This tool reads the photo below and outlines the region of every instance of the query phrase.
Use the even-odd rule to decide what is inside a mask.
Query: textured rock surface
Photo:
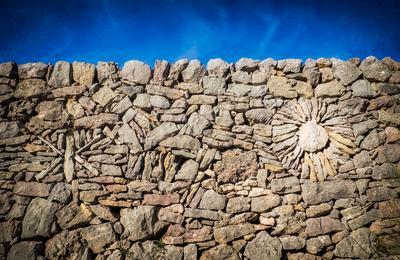
[[[114,62],[100,62],[96,65],[82,62],[33,63],[17,64],[9,62],[0,65],[0,259],[289,259],[394,259],[400,257],[398,242],[400,238],[400,118],[400,64],[389,58],[378,60],[374,56],[361,60],[356,58],[345,61],[324,58],[304,61],[294,59],[261,61],[245,58],[231,64],[219,59],[210,60],[205,67],[200,61],[183,59],[171,64],[163,60],[156,61],[153,68],[139,61],[127,61],[121,69]]]

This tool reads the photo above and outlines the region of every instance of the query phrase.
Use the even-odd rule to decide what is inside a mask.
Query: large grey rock
[[[207,95],[192,95],[187,101],[189,105],[211,105],[215,104],[217,99],[216,98],[215,96]]]
[[[252,77],[251,79],[251,74],[249,72],[243,71],[238,70],[231,74],[231,79],[233,83],[236,83],[247,84],[251,83]]]
[[[30,63],[22,64],[18,65],[18,75],[19,79],[36,78],[45,79],[46,76],[48,71],[48,65],[44,63],[40,62],[36,62],[38,63]]]
[[[168,245],[164,247],[165,251],[165,259],[183,259],[183,253],[184,255],[183,249],[182,247],[174,246],[172,245]]]
[[[298,97],[298,94],[296,90],[292,85],[287,78],[278,76],[271,76],[268,81],[267,84],[268,91],[272,93],[275,97],[279,97],[288,98],[290,99]]]
[[[116,63],[114,62],[100,62],[102,61],[98,62],[96,67],[97,73],[97,77],[100,84],[106,80],[115,81],[118,79],[118,68]]]
[[[393,164],[389,163],[383,163],[382,165],[378,165],[374,166],[372,174],[372,178],[376,180],[387,179],[395,178],[399,178],[400,176],[398,176],[396,167]]]
[[[309,236],[313,237],[315,236],[327,234],[332,232],[341,231],[346,229],[344,225],[340,220],[325,216],[326,217],[314,218],[310,218],[306,220],[306,227],[305,231]]]
[[[390,77],[391,73],[390,69],[382,62],[372,56],[368,56],[370,57],[365,58],[360,65],[360,68],[365,78],[371,81],[382,82],[384,82]]]
[[[319,253],[325,248],[333,244],[332,243],[332,242],[329,235],[323,235],[325,236],[320,236],[313,238],[308,239],[307,242],[307,246],[306,248],[307,252],[308,252],[315,255]]]
[[[285,250],[299,250],[305,247],[306,241],[304,238],[297,236],[283,236],[279,238],[281,243],[282,243],[282,248]]]
[[[250,199],[243,196],[241,196],[237,197],[229,198],[226,208],[226,212],[230,214],[245,212],[250,210],[250,206],[249,201]]]
[[[385,187],[375,187],[367,190],[366,193],[368,200],[371,201],[375,202],[378,201],[382,201],[392,199],[397,197],[397,193],[395,190]]]
[[[122,176],[123,174],[120,167],[121,166],[109,164],[101,164],[100,171],[103,175],[112,176]]]
[[[350,62],[341,61],[336,59],[332,59],[333,73],[335,78],[339,80],[342,84],[346,86],[351,84],[352,83],[360,77],[362,73],[360,69],[357,66]]]
[[[190,116],[187,123],[182,129],[179,134],[183,134],[190,135],[196,137],[202,135],[203,131],[204,130],[210,126],[210,122],[202,115],[196,112],[195,112],[190,115]]]
[[[212,210],[223,210],[225,207],[227,199],[223,196],[224,195],[219,194],[213,190],[207,190],[204,194],[200,202],[199,207],[200,208]]]
[[[323,203],[318,205],[308,207],[306,210],[306,216],[310,218],[311,217],[318,217],[326,214],[330,212],[333,206],[328,203]]]
[[[184,247],[184,259],[191,260],[196,260],[198,259],[197,255],[198,253],[196,244],[189,244]]]
[[[170,99],[175,100],[181,98],[185,96],[185,92],[183,90],[172,88],[154,85],[147,85],[146,88],[147,93],[153,95],[159,95],[164,96]]]
[[[15,184],[13,192],[16,194],[24,196],[37,197],[47,197],[49,194],[49,190],[48,185],[44,183],[32,182],[28,182],[20,181]]]
[[[57,204],[41,198],[34,198],[30,203],[26,211],[22,224],[22,232],[21,237],[27,239],[25,238],[44,237],[49,237],[54,229],[55,214],[57,210]]]
[[[129,97],[127,96],[126,96],[117,103],[112,106],[112,112],[118,114],[122,114],[130,108],[132,107],[132,103]]]
[[[184,82],[193,83],[198,83],[201,81],[200,80],[205,73],[204,67],[202,65],[199,60],[191,60],[184,70],[182,72],[182,79]]]
[[[146,110],[150,110],[152,106],[150,100],[150,98],[151,96],[147,94],[141,93],[140,95],[139,93],[133,102],[133,105],[142,109]]]
[[[98,217],[104,220],[112,222],[117,222],[115,221],[120,220],[116,217],[115,217],[113,212],[109,208],[99,204],[94,205],[90,206],[90,210]]]
[[[299,73],[301,70],[301,66],[302,60],[300,59],[287,59],[283,60],[279,60],[277,64],[277,68],[280,69],[282,69],[284,73]]]
[[[166,98],[162,96],[157,95],[154,95],[150,96],[150,102],[151,106],[157,108],[166,109],[170,108],[171,105],[169,100]]]
[[[368,228],[361,228],[354,231],[347,237],[338,243],[334,251],[335,256],[342,258],[368,258],[374,253],[376,249],[375,236],[370,232]]]
[[[12,201],[13,193],[12,191],[0,190],[0,214],[4,215],[7,214],[13,205]]]
[[[22,241],[13,245],[10,249],[7,255],[7,260],[32,260],[41,259],[42,256],[43,258],[43,249],[44,247],[42,242],[36,241]]]
[[[257,234],[255,238],[249,242],[245,248],[244,255],[250,259],[255,260],[262,260],[266,259],[277,260],[281,259],[282,255],[282,245],[278,238],[272,237],[265,231],[261,231],[261,232]]]
[[[209,210],[203,209],[185,208],[184,216],[188,218],[195,218],[211,220],[218,220],[218,212],[216,211]]]
[[[130,60],[132,61],[125,62],[125,63],[120,73],[122,79],[127,81],[130,82],[143,85],[147,84],[150,80],[151,76],[151,71],[150,67],[146,64],[140,61],[134,60]]]
[[[373,130],[365,137],[360,146],[360,148],[368,150],[372,150],[379,146],[381,143],[381,141],[378,133],[377,130]]]
[[[253,225],[248,223],[244,223],[246,224],[241,224],[228,226],[217,228],[214,229],[214,237],[215,241],[221,244],[223,243],[227,243],[231,241],[249,234],[254,233],[255,230]]]
[[[235,251],[232,246],[225,244],[221,244],[219,245],[211,248],[203,252],[200,258],[200,260],[211,260],[209,259],[216,260],[221,260],[225,259],[234,260],[238,260],[240,259],[238,255]]]
[[[362,135],[367,132],[371,129],[378,127],[378,123],[374,120],[370,119],[368,120],[363,121],[359,123],[357,123],[352,125],[353,131],[355,136],[357,137],[361,135]]]
[[[216,125],[221,126],[227,128],[231,128],[234,123],[234,122],[229,111],[224,110],[220,110],[219,113],[219,114],[215,119],[215,121]]]
[[[0,139],[11,138],[17,135],[19,131],[19,129],[18,122],[12,121],[2,121],[4,122],[0,122]]]
[[[64,86],[68,86],[72,84],[72,73],[71,64],[67,62],[63,61],[58,61],[54,66],[51,76],[48,82],[48,84],[54,87]]]
[[[0,66],[0,76],[3,77],[12,78],[16,77],[17,73],[18,73],[17,66],[15,62],[7,62],[5,63],[1,63]]]
[[[199,167],[199,163],[193,160],[189,160],[184,163],[183,163],[181,167],[175,176],[175,180],[192,181],[193,181],[198,172]]]
[[[361,168],[365,167],[372,166],[372,160],[369,155],[369,152],[364,150],[354,156],[353,159],[354,164],[355,168]]]
[[[228,74],[230,67],[228,63],[223,60],[219,58],[215,59],[210,59],[207,64],[207,67],[208,75],[222,78]]]
[[[107,125],[112,125],[116,124],[119,119],[118,115],[109,113],[101,113],[96,115],[83,117],[78,119],[74,121],[74,128],[96,128],[101,127]]]
[[[87,91],[87,87],[83,85],[78,85],[74,86],[69,86],[56,88],[51,90],[52,95],[54,98],[65,97],[69,97],[77,95],[80,95],[86,92]],[[85,98],[88,100],[88,99],[86,96]],[[92,101],[91,101],[91,102],[95,103]]]
[[[146,137],[144,145],[144,150],[149,150],[153,148],[165,139],[172,136],[178,132],[179,130],[176,125],[175,123],[167,122],[165,122],[150,131],[146,136]]]
[[[221,77],[205,76],[202,79],[202,83],[204,91],[204,94],[209,95],[220,95],[224,93],[225,91],[226,86],[225,79]]]
[[[0,243],[9,242],[10,242],[16,237],[20,234],[21,230],[21,223],[20,221],[16,221],[8,220],[8,221],[0,223],[0,230],[3,232],[0,232]]]
[[[177,80],[180,78],[182,71],[186,68],[189,63],[190,62],[186,59],[183,59],[176,61],[171,67],[169,72],[168,79]]]
[[[34,78],[30,79],[23,80],[18,83],[14,92],[14,97],[17,98],[25,99],[29,98],[38,97],[47,94],[49,90],[47,85],[45,81],[41,79]]]
[[[58,121],[62,115],[64,108],[63,104],[61,102],[53,101],[42,101],[36,106],[37,118],[41,120],[52,121]]]
[[[297,80],[296,83],[295,88],[299,95],[309,99],[313,97],[313,93],[314,93],[312,85],[306,82],[301,81]],[[318,83],[314,84],[317,85]]]
[[[266,123],[271,119],[274,114],[274,112],[275,111],[262,108],[258,108],[256,109],[252,109],[245,112],[245,116],[249,123],[251,125],[259,123]]]
[[[271,209],[280,205],[282,200],[280,196],[273,194],[269,195],[252,198],[251,203],[251,211],[254,212],[265,212]]]
[[[160,146],[168,147],[173,148],[182,149],[195,150],[200,149],[201,145],[200,141],[199,140],[187,135],[175,135],[177,136],[169,137],[160,142]]]
[[[157,217],[156,207],[152,206],[139,206],[133,209],[125,208],[121,210],[120,215],[121,215],[120,220],[121,224],[124,226],[124,232],[122,236],[132,241],[136,241],[150,238],[154,233],[155,229],[155,225]]]
[[[377,157],[376,160],[379,161],[380,161],[380,163],[386,162],[390,162],[395,163],[400,161],[400,144],[398,143],[394,143],[392,144],[386,144],[379,147],[377,149],[379,153],[378,159]]]
[[[270,76],[271,76],[268,72],[264,72],[257,70],[251,74],[251,83],[254,85],[258,85],[265,84]]]
[[[228,93],[231,93],[237,96],[242,96],[246,95],[252,90],[253,86],[249,85],[241,84],[237,84],[231,83],[233,84],[229,84],[227,90]]]
[[[190,94],[202,94],[203,92],[203,87],[201,84],[195,83],[179,82],[175,87],[180,90],[185,91]],[[206,77],[205,75],[203,78]]]
[[[97,103],[104,107],[105,106],[114,98],[116,97],[116,95],[112,89],[111,91],[111,88],[107,86],[102,86],[97,92],[92,95],[92,99]]]
[[[248,58],[243,58],[239,59],[235,64],[236,71],[237,70],[242,71],[251,72],[257,69],[258,63],[258,61]]]
[[[89,208],[89,207],[84,204],[79,205],[75,202],[71,202],[71,203],[67,205],[58,211],[57,211],[56,215],[57,219],[57,223],[61,226],[62,229],[70,229],[85,225],[89,223],[92,218],[93,214]]]
[[[315,96],[316,98],[323,97],[321,98],[330,97],[336,97],[340,96],[344,93],[346,89],[345,88],[342,84],[335,80],[329,82],[317,85],[317,86],[315,89]]]
[[[56,183],[52,189],[48,198],[48,200],[52,201],[56,201],[66,204],[71,200],[72,192],[71,185],[67,183],[61,182],[60,183]]]
[[[373,210],[368,211],[363,214],[359,216],[359,212],[356,213],[347,217],[348,218],[352,218],[354,219],[350,219],[347,223],[351,230],[355,230],[359,228],[363,227],[367,225],[375,220],[380,219],[382,216],[379,211],[380,210],[375,209],[371,209]],[[353,211],[352,208],[348,208],[347,210],[352,211]],[[342,212],[346,212],[346,209],[342,211]],[[355,208],[359,208],[356,205]]]
[[[276,193],[282,194],[299,192],[301,191],[299,179],[295,176],[291,176],[291,177],[282,178],[278,179],[273,179],[271,182],[271,190]]]
[[[259,62],[259,70],[262,72],[268,73],[270,75],[274,74],[275,70],[276,67],[278,62],[277,61],[270,58],[268,58],[264,60]]]
[[[334,199],[345,198],[351,198],[356,196],[356,192],[357,190],[356,186],[354,182],[350,180],[337,180],[333,181],[328,181],[320,182],[316,183],[308,181],[301,185],[302,193],[303,200],[307,203],[311,205],[319,204],[320,203],[329,201]]]
[[[117,237],[112,227],[111,223],[103,223],[105,224],[94,225],[84,228],[80,228],[80,232],[83,238],[87,243],[89,248],[96,254],[100,253],[106,250],[106,247],[117,240]]]
[[[128,125],[130,124],[125,123],[119,128],[118,133],[119,137],[121,142],[128,145],[135,153],[143,150],[141,144],[140,144],[135,131]]]
[[[375,90],[373,89],[371,84],[366,80],[361,80],[361,79],[356,81],[351,85],[351,89],[354,97],[364,97],[368,98],[375,97],[377,94]]]
[[[161,255],[165,253],[162,247],[156,241],[146,240],[148,241],[134,243],[129,250],[127,259],[128,258],[137,259],[155,259]]]
[[[72,65],[73,76],[73,80],[81,85],[90,86],[95,81],[96,73],[96,69],[95,65],[89,63],[81,62],[73,62]]]

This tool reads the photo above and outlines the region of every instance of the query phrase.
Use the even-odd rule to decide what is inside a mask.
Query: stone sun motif
[[[274,116],[272,122],[272,129],[273,141],[272,150],[281,162],[283,167],[290,170],[291,169],[301,173],[302,178],[309,178],[313,181],[323,181],[327,179],[328,175],[333,176],[337,174],[338,162],[341,155],[346,154],[354,154],[353,150],[356,146],[350,139],[352,136],[352,131],[347,119],[346,114],[341,113],[336,104],[329,104],[323,100],[314,98],[310,99],[305,99],[301,98],[298,100],[289,101],[281,107]]]

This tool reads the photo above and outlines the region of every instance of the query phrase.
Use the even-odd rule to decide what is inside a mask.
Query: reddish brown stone
[[[107,185],[106,188],[108,191],[115,193],[125,192],[127,191],[127,187],[126,185],[122,185],[117,184],[113,185]]]
[[[218,175],[218,182],[226,183],[230,182],[234,183],[238,181],[247,179],[248,177],[256,175],[257,165],[257,155],[253,152],[243,152],[239,149],[235,149],[233,150],[229,150],[223,153],[222,157],[222,161],[216,164],[215,170]]]
[[[390,106],[395,104],[396,103],[396,99],[392,96],[381,96],[370,101],[370,103],[367,109],[369,111],[378,109],[385,106]]]
[[[190,230],[184,233],[184,234],[183,238],[185,243],[201,242],[209,240],[211,240],[213,236],[212,232],[212,228],[208,226],[204,226],[203,228],[195,230]]]
[[[183,236],[185,232],[185,230],[181,225],[175,224],[177,225],[170,225],[167,230],[162,239],[165,244],[183,244],[184,240]]]
[[[166,206],[179,203],[179,194],[169,194],[165,195],[153,194],[145,194],[143,200],[143,204],[146,205],[153,205]]]
[[[49,196],[49,189],[47,184],[34,182],[17,182],[14,187],[14,193],[20,195],[24,196],[41,197],[45,197]]]
[[[337,231],[341,231],[345,229],[345,228],[344,224],[337,219],[334,219],[330,217],[323,217],[319,218],[311,218],[306,220],[306,228],[305,232],[310,236],[316,236],[326,234]]]
[[[87,87],[83,85],[78,85],[80,86],[65,87],[59,88],[52,90],[53,97],[58,98],[56,97],[61,97],[70,96],[79,95],[83,93],[87,90]]]
[[[114,201],[107,199],[103,199],[105,200],[99,200],[99,203],[104,206],[115,207],[132,207],[132,202],[128,201]]]
[[[382,218],[391,218],[400,217],[400,200],[398,197],[397,199],[387,200],[389,201],[384,201],[379,203],[379,210],[381,214]]]

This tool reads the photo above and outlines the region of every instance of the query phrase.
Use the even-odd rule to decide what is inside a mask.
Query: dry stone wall
[[[381,60],[370,56],[362,61],[357,58],[346,61],[335,59],[323,59],[302,61],[297,59],[256,61],[244,58],[231,65],[219,59],[210,60],[205,67],[197,60],[180,60],[172,64],[158,60],[153,68],[139,61],[128,61],[121,70],[113,62],[100,62],[96,65],[79,62],[70,63],[59,61],[54,66],[41,63],[17,64],[11,62],[0,65],[0,259],[271,259],[394,258],[400,256],[400,176],[399,171],[400,149],[400,64],[389,58]]]

